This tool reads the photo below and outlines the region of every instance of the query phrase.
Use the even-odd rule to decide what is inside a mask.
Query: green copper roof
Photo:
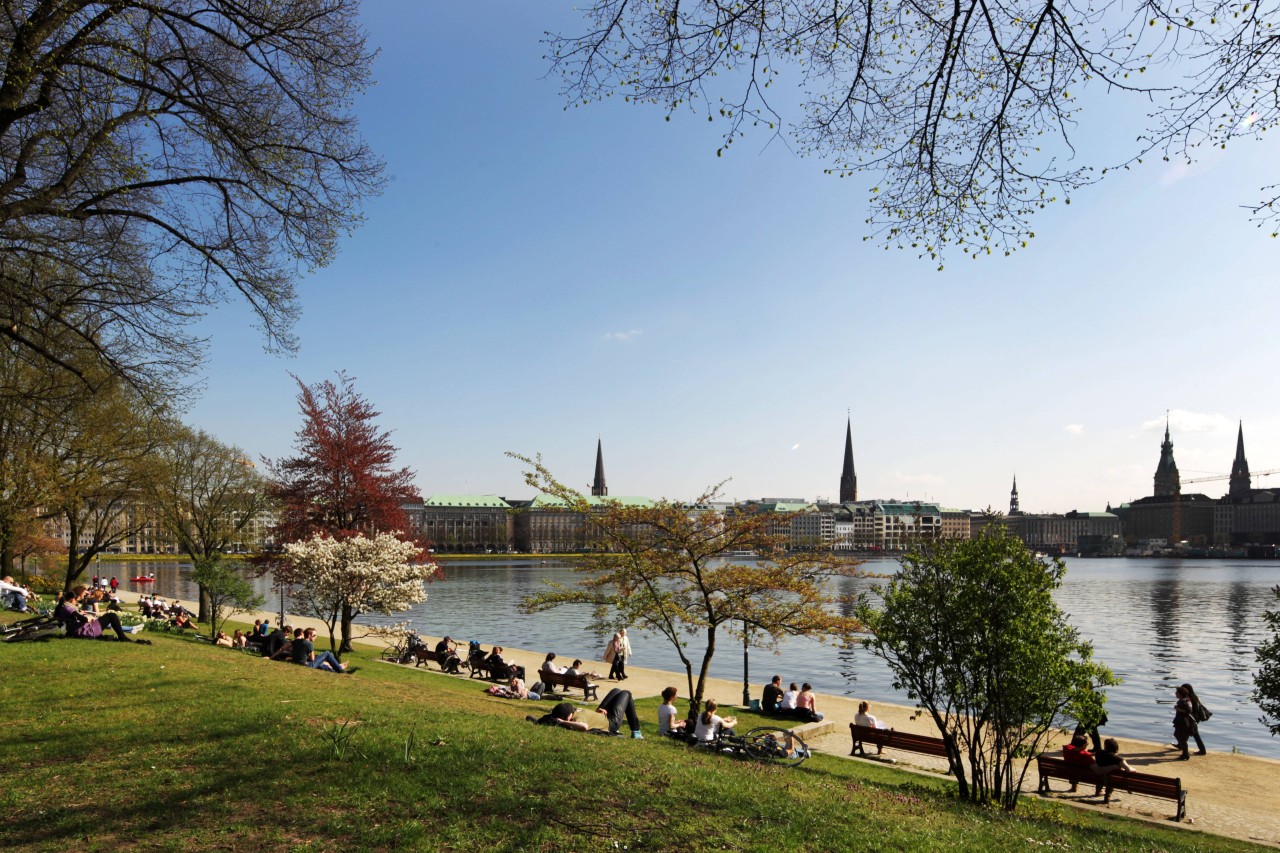
[[[509,505],[499,497],[495,495],[462,495],[436,494],[425,499],[424,503],[425,507],[464,507],[510,509]]]

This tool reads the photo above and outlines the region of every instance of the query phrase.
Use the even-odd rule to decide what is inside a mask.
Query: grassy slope
[[[819,756],[798,769],[763,767],[693,750],[652,736],[656,699],[640,704],[649,738],[642,743],[532,726],[522,716],[548,705],[490,699],[477,682],[368,662],[353,676],[339,676],[281,664],[173,637],[155,636],[152,648],[68,639],[0,646],[4,696],[0,754],[5,780],[0,793],[0,849],[178,849],[182,850],[497,849],[546,850],[648,849],[889,850],[1024,850],[1033,845],[1082,850],[1250,850],[1242,843],[1024,800],[1016,816],[969,808],[950,797],[952,786],[885,768]],[[344,720],[359,721],[345,757],[336,759],[327,732]],[[411,732],[415,740],[408,763],[403,754]]]

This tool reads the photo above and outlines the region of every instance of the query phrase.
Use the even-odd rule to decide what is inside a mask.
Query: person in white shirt
[[[882,723],[874,716],[869,714],[869,702],[863,701],[858,704],[858,710],[854,718],[854,724],[861,726],[865,726],[880,729],[885,729],[886,725]],[[877,755],[882,754],[883,750],[883,746],[878,744],[877,751]]]
[[[795,683],[790,683],[788,690],[783,693],[779,709],[784,714],[794,711],[797,706],[797,702],[799,694],[799,686]]]
[[[677,692],[676,687],[670,686],[663,690],[662,695],[663,703],[658,710],[658,732],[660,736],[673,735],[682,735],[685,731],[686,721],[675,717],[678,712],[674,702]]]
[[[5,605],[19,612],[28,612],[27,603],[28,598],[33,597],[33,591],[15,584],[12,577],[6,575],[0,582],[0,597]]]
[[[713,699],[707,699],[704,712],[697,717],[695,728],[695,738],[700,741],[708,743],[713,742],[722,734],[733,734],[733,728],[737,723],[736,718],[732,717],[723,718],[715,713],[718,708],[718,703]]]

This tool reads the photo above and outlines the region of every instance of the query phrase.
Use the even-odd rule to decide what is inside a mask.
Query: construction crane
[[[1181,533],[1181,493],[1174,495],[1172,511],[1172,537],[1175,544],[1180,541]],[[1229,480],[1232,474],[1220,474],[1181,480],[1179,485]],[[1280,469],[1267,469],[1267,470],[1250,473],[1250,478],[1269,476],[1275,474],[1280,474]]]
[[[1187,479],[1179,480],[1182,485],[1197,483],[1227,480],[1231,479],[1231,474],[1223,474]],[[1262,471],[1251,472],[1249,477],[1262,477],[1280,473],[1280,469],[1270,469]]]

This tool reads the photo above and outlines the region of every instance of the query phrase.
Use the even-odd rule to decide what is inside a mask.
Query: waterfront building
[[[1035,514],[1021,513],[1006,520],[1010,531],[1033,550],[1054,554],[1079,554],[1095,556],[1101,553],[1120,553],[1122,530],[1120,519],[1112,512],[1083,512],[1074,510],[1064,514]]]
[[[530,553],[573,553],[605,549],[607,543],[599,531],[589,523],[588,515],[570,507],[562,498],[541,493],[529,502],[521,502],[512,516],[514,545],[516,551]],[[599,511],[611,502],[625,506],[646,507],[655,504],[651,498],[630,496],[605,497],[592,496],[584,498],[591,511]]]
[[[1130,502],[1122,511],[1123,536],[1126,543],[1132,545],[1139,540],[1165,539],[1173,543],[1186,542],[1193,545],[1206,546],[1214,539],[1216,501],[1201,493],[1183,494],[1167,421],[1158,464],[1153,480],[1153,495]]]
[[[501,497],[494,495],[466,495],[434,494],[421,501],[407,502],[401,505],[409,520],[410,530],[426,540],[435,550],[446,553],[506,553],[513,549],[513,525],[511,505]]]
[[[969,510],[954,509],[943,507],[941,511],[941,537],[947,539],[958,539],[967,540],[972,538],[972,524],[971,520],[972,514]]]
[[[894,500],[890,501],[863,501],[843,503],[833,511],[832,547],[838,550],[901,550],[918,540],[932,540],[942,537],[942,510],[935,504]]]
[[[1229,491],[1215,506],[1213,544],[1221,546],[1271,545],[1280,544],[1280,490],[1253,488],[1244,446],[1242,422],[1238,430],[1236,451],[1229,480]]]

